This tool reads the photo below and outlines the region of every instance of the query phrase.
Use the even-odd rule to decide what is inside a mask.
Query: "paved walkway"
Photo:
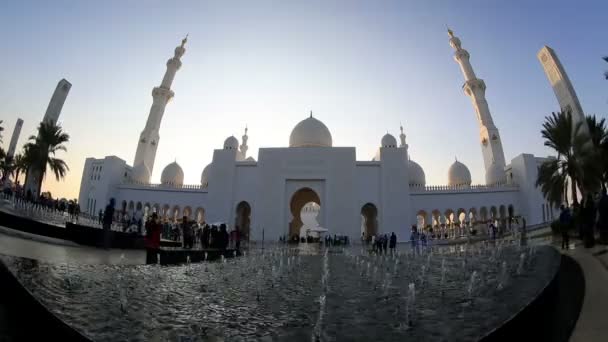
[[[145,264],[145,250],[128,250],[116,249],[106,250],[78,245],[70,241],[55,239],[44,237],[38,235],[25,233],[0,226],[0,253],[2,254],[35,259],[42,261],[57,263],[103,264]],[[124,255],[124,260],[120,260],[122,255]]]
[[[561,252],[570,256],[577,261],[583,270],[585,281],[585,294],[581,311],[573,332],[570,339],[571,342],[603,342],[608,341],[608,247],[604,245],[597,245],[591,249],[585,249],[580,240],[573,240],[569,250]],[[556,244],[556,248],[561,247]]]

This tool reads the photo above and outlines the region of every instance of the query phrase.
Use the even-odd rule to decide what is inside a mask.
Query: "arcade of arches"
[[[514,205],[509,205],[491,206],[489,207],[483,206],[479,208],[460,208],[456,210],[448,209],[442,211],[435,209],[429,212],[425,210],[419,210],[416,215],[416,223],[418,228],[441,227],[439,226],[452,227],[462,227],[464,226],[471,227],[477,224],[484,224],[489,221],[498,221],[502,224],[509,225],[512,218],[517,217],[515,212]]]
[[[120,207],[122,209],[117,211],[121,216],[125,214],[132,217],[139,211],[145,219],[153,213],[157,213],[162,222],[176,222],[181,221],[184,216],[199,223],[205,223],[205,209],[201,207],[194,209],[190,206],[186,206],[183,208],[177,205],[172,205],[166,204],[162,205],[158,203],[153,204],[123,200]]]

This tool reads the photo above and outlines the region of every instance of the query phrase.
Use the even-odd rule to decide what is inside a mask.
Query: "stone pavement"
[[[585,279],[585,294],[582,308],[573,332],[569,341],[576,342],[592,342],[596,341],[601,342],[608,341],[608,247],[605,245],[597,245],[593,248],[589,249],[584,248],[580,240],[573,240],[570,245],[570,249],[562,252],[576,260],[582,268]],[[560,246],[556,244],[556,249]]]
[[[116,249],[106,250],[78,245],[70,241],[49,238],[17,231],[12,229],[0,226],[0,254],[16,256],[40,260],[55,263],[103,264],[145,264],[145,250],[128,250]],[[124,261],[120,258],[124,254]]]

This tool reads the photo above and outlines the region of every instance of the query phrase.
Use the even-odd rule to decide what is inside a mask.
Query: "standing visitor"
[[[146,264],[153,264],[157,262],[157,256],[160,251],[160,244],[161,226],[158,221],[158,217],[156,213],[153,213],[151,219],[146,222],[146,236],[145,240],[146,250]]]
[[[522,217],[522,221],[520,239],[520,243],[522,246],[526,244],[527,236],[526,221],[524,217]],[[572,223],[572,216],[571,218],[570,217]],[[572,224],[571,222],[570,224]]]
[[[191,244],[190,243],[192,238],[192,234],[190,225],[188,224],[188,220],[187,216],[183,216],[182,221],[180,228],[182,232],[183,240],[182,242],[183,248],[190,248]]]
[[[80,209],[80,205],[77,203],[76,203],[74,211],[75,218],[75,222],[78,223],[79,219]]]
[[[384,234],[382,244],[383,252],[386,253],[387,251],[388,243],[388,239],[389,241],[387,234]]]
[[[559,225],[560,231],[562,238],[561,249],[569,249],[569,238],[568,231],[570,227],[571,223],[571,216],[569,210],[563,204],[560,207]]]
[[[237,226],[237,228],[234,231],[234,236],[235,248],[236,250],[240,250],[240,245],[241,235],[240,231]]]
[[[137,231],[140,236],[141,234],[143,222],[143,213],[141,209],[137,209],[134,215],[135,223],[135,224],[137,227]]]
[[[111,227],[114,215],[114,208],[115,202],[114,198],[111,198],[109,203],[106,207],[103,216],[100,209],[100,215],[102,215],[103,233],[104,238],[103,245],[104,249],[109,249],[110,247],[111,231]]]
[[[418,237],[416,224],[411,227],[411,233],[410,240],[412,248],[413,249],[415,250],[417,243]]]
[[[600,235],[600,242],[605,244],[608,243],[608,197],[607,192],[605,188],[603,188],[601,194],[598,206],[598,212],[599,216],[598,223],[598,227]]]
[[[227,228],[225,224],[221,224],[220,226],[220,230],[219,234],[220,238],[219,248],[220,248],[224,250],[228,247],[229,239],[229,235],[227,231]]]
[[[391,251],[391,254],[395,252],[394,251],[396,247],[397,238],[394,232],[392,232],[390,238],[390,242],[389,247]]]
[[[103,224],[104,214],[101,208],[99,211],[98,217],[99,219],[99,224]]]
[[[209,246],[210,228],[208,224],[205,224],[202,231],[201,240],[202,248],[208,248]]]
[[[584,243],[586,248],[591,248],[595,245],[594,236],[594,230],[596,214],[596,210],[594,202],[591,194],[588,194],[585,200],[584,205],[582,212],[583,223],[584,229],[583,227]]]

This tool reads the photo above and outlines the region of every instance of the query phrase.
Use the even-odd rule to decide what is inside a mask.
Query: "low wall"
[[[101,229],[68,222],[65,227],[49,224],[35,220],[1,211],[0,212],[0,225],[16,230],[24,232],[58,239],[67,240],[83,245],[98,247],[103,247],[103,230]],[[137,235],[121,232],[111,231],[110,248],[133,249],[144,249],[144,237]],[[174,246],[176,243],[171,243],[167,246]]]
[[[105,230],[77,224],[66,222],[66,228],[68,239],[82,245],[98,247],[103,247],[104,231]],[[144,248],[144,237],[134,234],[114,231],[110,231],[110,248],[133,249],[140,249]]]
[[[89,342],[90,340],[57,317],[51,312],[41,303],[25,288],[18,281],[2,262],[0,262],[0,282],[2,285],[2,299],[0,300],[1,310],[5,312],[5,324],[10,325],[9,329],[3,329],[2,340],[7,337],[7,341],[78,341]]]
[[[501,341],[541,341],[568,342],[581,310],[584,294],[584,288],[585,280],[581,268],[569,257],[562,255],[559,269],[551,280],[529,304],[502,325],[483,337],[480,341],[486,342]]]
[[[65,229],[61,227],[44,223],[20,216],[11,214],[0,210],[0,225],[13,229],[25,232],[27,233],[41,235],[53,238],[69,240]]]

